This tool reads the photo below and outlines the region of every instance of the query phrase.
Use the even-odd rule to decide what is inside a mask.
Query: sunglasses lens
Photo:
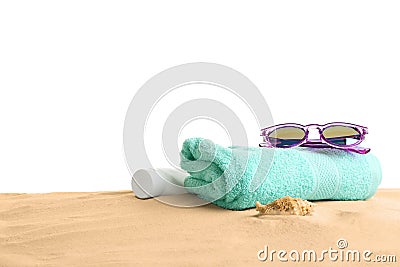
[[[278,147],[283,147],[281,148],[294,146],[296,145],[303,141],[305,137],[305,133],[303,129],[296,127],[280,127],[282,128],[278,128],[271,132],[268,136],[269,141],[273,146]]]
[[[361,138],[361,133],[355,128],[348,126],[332,126],[325,129],[324,130],[322,134],[328,143],[339,146],[348,146],[357,143]]]

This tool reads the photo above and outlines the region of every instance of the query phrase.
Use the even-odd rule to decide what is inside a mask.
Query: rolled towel
[[[365,155],[357,154],[343,150],[326,148],[294,148],[290,149],[249,147],[231,147],[225,148],[215,144],[211,140],[200,138],[191,138],[184,141],[181,153],[181,167],[190,174],[183,182],[188,191],[223,208],[235,210],[241,210],[254,207],[256,202],[267,203],[285,196],[297,197],[309,200],[364,200],[373,196],[381,180],[381,170],[379,162],[375,156],[370,153]]]

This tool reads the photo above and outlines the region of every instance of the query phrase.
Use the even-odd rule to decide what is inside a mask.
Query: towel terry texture
[[[196,194],[201,198],[227,209],[236,210],[241,210],[255,207],[255,201],[266,203],[287,195],[294,197],[298,197],[309,200],[364,200],[373,196],[381,180],[381,170],[379,162],[371,153],[363,155],[337,149],[294,148],[290,149],[247,147],[230,147],[226,148],[215,144],[210,140],[201,138],[189,138],[183,144],[181,155],[181,167],[191,175],[184,180],[184,185],[189,192]]]

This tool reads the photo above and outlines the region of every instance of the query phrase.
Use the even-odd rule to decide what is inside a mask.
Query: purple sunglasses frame
[[[365,154],[369,152],[370,148],[357,147],[365,139],[365,135],[369,132],[367,127],[355,124],[343,122],[332,122],[323,125],[317,124],[312,124],[304,125],[296,123],[287,123],[279,124],[261,129],[261,134],[259,135],[263,137],[264,142],[259,144],[260,147],[266,147],[270,148],[275,147],[273,143],[269,141],[268,135],[275,130],[280,128],[293,127],[299,128],[303,130],[305,134],[304,138],[298,143],[284,148],[289,148],[301,146],[305,147],[322,148],[335,148],[349,151],[354,152],[361,154]],[[356,129],[360,134],[360,139],[356,142],[352,144],[340,146],[330,143],[322,134],[324,130],[333,126],[341,126],[350,127]],[[309,128],[315,128],[319,130],[320,139],[308,139],[309,132]]]

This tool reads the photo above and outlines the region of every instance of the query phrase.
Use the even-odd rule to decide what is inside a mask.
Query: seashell
[[[315,204],[303,199],[299,198],[293,198],[289,196],[285,196],[263,206],[258,200],[256,203],[256,211],[258,211],[260,215],[276,215],[280,214],[291,215],[301,215],[303,216],[311,213],[314,209]]]

